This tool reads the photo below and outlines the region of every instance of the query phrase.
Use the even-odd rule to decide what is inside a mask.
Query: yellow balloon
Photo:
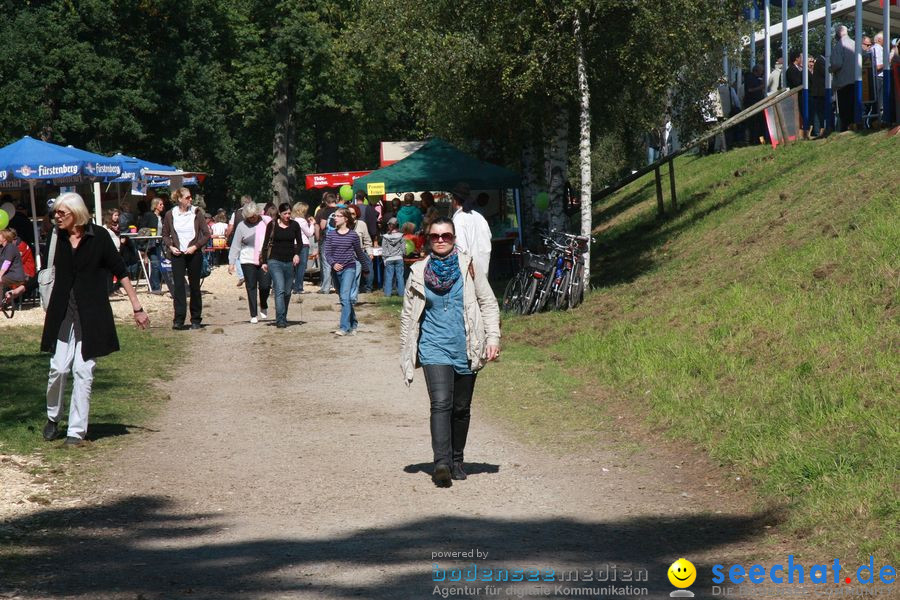
[[[10,215],[6,211],[0,210],[0,229],[6,229],[9,223]]]

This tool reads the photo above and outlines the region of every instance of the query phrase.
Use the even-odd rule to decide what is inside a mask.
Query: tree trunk
[[[276,204],[292,202],[290,196],[292,168],[292,133],[293,103],[289,85],[286,81],[281,86],[275,102],[275,125],[273,141],[272,186],[273,200]]]
[[[569,114],[567,109],[562,106],[557,106],[552,124],[545,139],[548,146],[545,153],[545,173],[550,200],[547,212],[547,223],[550,229],[565,230],[567,223],[565,212],[568,147],[568,136]]]
[[[522,148],[522,165],[523,183],[521,203],[522,230],[526,247],[531,247],[533,225],[540,221],[535,204],[535,200],[538,190],[538,184],[537,169],[534,143],[530,142]]]
[[[581,219],[581,235],[591,238],[592,228],[592,214],[591,133],[590,104],[590,93],[586,71],[581,31],[580,14],[576,10],[574,22],[574,33],[577,51],[577,68],[580,103],[580,166],[581,186],[580,197]],[[589,289],[590,273],[590,260],[591,250],[589,241],[584,258],[585,265],[584,272],[584,290]]]

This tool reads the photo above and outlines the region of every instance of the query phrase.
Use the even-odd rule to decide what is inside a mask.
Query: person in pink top
[[[292,293],[295,295],[309,293],[304,290],[304,279],[308,261],[311,258],[315,260],[318,256],[318,253],[310,257],[310,241],[315,239],[315,230],[316,226],[315,219],[308,215],[309,205],[304,202],[298,202],[293,205],[292,212],[292,217],[300,226],[303,242],[303,248],[301,252],[299,264],[295,268],[293,287]]]
[[[266,228],[271,219],[260,213],[258,205],[254,202],[249,202],[241,209],[243,219],[235,229],[229,253],[229,275],[235,272],[235,262],[239,262],[243,273],[250,314],[250,323],[258,323],[259,319],[267,320],[268,302],[271,289],[271,276],[261,268],[260,259]]]

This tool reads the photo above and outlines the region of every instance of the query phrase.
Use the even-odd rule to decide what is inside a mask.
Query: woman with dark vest
[[[200,288],[201,270],[203,257],[201,252],[211,237],[204,212],[191,204],[192,197],[189,189],[183,187],[176,189],[171,198],[177,203],[163,218],[162,236],[164,248],[172,263],[174,316],[172,329],[181,330],[185,329],[186,305],[185,274],[187,274],[190,290],[190,309],[191,329],[200,329],[202,325],[202,302]]]

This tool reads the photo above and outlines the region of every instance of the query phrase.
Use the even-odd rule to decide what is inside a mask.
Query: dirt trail
[[[671,562],[682,555],[708,567],[755,545],[767,519],[743,512],[714,489],[721,483],[689,463],[676,470],[667,457],[648,454],[623,458],[610,450],[557,458],[520,444],[480,411],[477,386],[468,456],[471,477],[445,490],[431,485],[427,398],[421,373],[409,390],[401,384],[396,337],[372,308],[361,307],[361,334],[349,339],[330,335],[338,322],[334,296],[304,295],[302,304],[291,304],[289,329],[249,324],[242,291],[234,288],[206,301],[205,330],[191,333],[191,352],[171,360],[177,376],[166,387],[172,401],[146,432],[110,459],[84,507],[56,511],[31,536],[33,578],[12,588],[0,582],[0,597],[45,598],[425,598],[451,584],[433,582],[434,569],[469,568],[554,569],[557,574],[572,569],[614,572],[607,583],[543,583],[553,593],[556,585],[644,587],[648,598],[667,598],[673,589],[664,575]],[[536,594],[540,583],[476,583],[468,584],[471,597],[486,596],[496,584],[500,596]],[[650,581],[627,582],[625,569],[647,569]],[[711,585],[698,582],[693,589],[703,598]],[[476,556],[445,557],[437,553],[471,552]]]

